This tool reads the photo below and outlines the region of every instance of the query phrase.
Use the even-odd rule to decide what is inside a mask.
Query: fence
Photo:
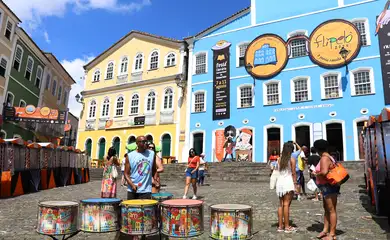
[[[47,189],[64,186],[89,182],[89,176],[90,160],[88,156],[79,150],[72,147],[56,146],[51,143],[32,143],[28,144],[23,140],[19,138],[17,139],[0,139],[0,174],[1,178],[0,187],[0,198],[12,197]]]

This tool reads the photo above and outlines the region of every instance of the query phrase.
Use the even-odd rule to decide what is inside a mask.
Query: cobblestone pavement
[[[212,182],[209,186],[201,186],[199,194],[205,202],[205,233],[197,239],[208,239],[209,229],[209,206],[218,203],[229,203],[250,204],[253,208],[254,230],[259,232],[252,239],[290,239],[294,240],[303,239],[313,239],[322,228],[322,204],[311,200],[293,201],[291,215],[292,223],[300,228],[297,233],[292,234],[276,233],[277,216],[276,211],[278,202],[274,190],[269,190],[268,184]],[[96,181],[90,183],[43,191],[14,198],[0,200],[0,239],[51,239],[40,235],[35,232],[38,202],[45,200],[66,200],[77,201],[88,198],[98,197],[100,190],[100,182]],[[387,225],[387,219],[371,218],[365,207],[368,201],[362,186],[350,183],[342,186],[341,194],[338,207],[338,239],[374,239],[378,240],[386,239]],[[117,233],[97,234],[88,234],[81,232],[71,239],[131,239]],[[174,194],[177,199],[183,196],[183,182],[169,182],[163,190]],[[118,193],[120,198],[125,199],[125,188],[119,188]],[[147,239],[159,239],[154,236]]]

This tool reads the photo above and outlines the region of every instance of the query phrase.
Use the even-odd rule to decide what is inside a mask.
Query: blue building
[[[251,6],[238,12],[213,26],[186,40],[189,45],[189,58],[187,120],[186,146],[207,154],[207,161],[220,161],[226,156],[224,129],[230,125],[235,127],[237,140],[236,145],[251,145],[252,148],[244,146],[241,153],[244,158],[251,154],[248,160],[258,162],[266,162],[272,150],[280,151],[283,143],[289,140],[296,140],[300,145],[312,146],[314,141],[321,138],[327,139],[330,143],[332,152],[341,160],[352,160],[363,159],[363,154],[360,148],[359,132],[370,115],[380,112],[385,105],[380,53],[378,39],[376,35],[376,18],[384,8],[386,0],[329,0],[323,1],[303,0],[299,1],[283,0],[274,1],[262,0],[251,0]],[[347,66],[330,69],[316,65],[309,55],[310,36],[320,24],[332,19],[344,19],[353,24],[360,33],[361,49]],[[288,55],[286,65],[281,67],[280,73],[268,78],[254,80],[246,69],[245,54],[250,43],[262,34],[275,34],[285,41]],[[220,119],[218,109],[224,96],[218,96],[215,80],[220,76],[223,80],[223,69],[228,71],[227,76],[230,85],[227,102],[228,114]],[[228,67],[215,70],[215,61],[226,58],[214,54],[215,49],[230,48]],[[184,150],[182,159],[186,159],[188,153]],[[237,151],[233,158],[239,158]]]

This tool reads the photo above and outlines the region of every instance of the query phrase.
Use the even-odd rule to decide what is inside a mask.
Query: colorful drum
[[[211,223],[211,238],[216,239],[222,239],[235,240],[248,239],[252,237],[252,207],[248,205],[232,204],[220,204],[218,205],[214,205],[210,207],[211,211],[210,219]]]
[[[204,230],[203,217],[203,201],[196,200],[182,199],[174,199],[162,202],[162,230],[161,232],[165,235],[171,237],[186,238],[198,236],[202,234]]]
[[[122,215],[121,224],[121,232],[125,234],[132,235],[149,235],[157,233],[159,231],[157,218],[158,204],[157,200],[146,200],[140,199],[138,200],[129,200],[122,202],[121,207],[121,217]]]
[[[95,199],[88,199],[80,201],[80,230],[86,232],[100,233],[116,231],[120,230],[120,204],[121,200],[116,198],[97,198]]]
[[[38,208],[38,219],[37,232],[41,234],[48,235],[65,235],[72,234],[78,232],[78,203],[69,201],[45,201],[39,203]]]
[[[158,201],[159,202],[160,202],[171,199],[173,198],[173,194],[169,193],[162,192],[160,193],[156,193],[152,194],[152,198]]]

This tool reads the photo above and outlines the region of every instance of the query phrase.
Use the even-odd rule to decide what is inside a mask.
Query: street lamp
[[[340,51],[339,52],[340,55],[344,60],[346,66],[346,70],[348,73],[348,65],[346,61],[348,55],[350,51],[349,51],[343,47],[342,47]]]
[[[83,97],[81,97],[78,93],[75,97],[77,102],[79,103],[83,103],[83,99],[84,101]]]
[[[184,75],[182,74],[178,74],[175,78],[176,85],[180,88],[182,89],[182,98],[184,95],[185,89],[187,85],[187,81],[184,79]]]

